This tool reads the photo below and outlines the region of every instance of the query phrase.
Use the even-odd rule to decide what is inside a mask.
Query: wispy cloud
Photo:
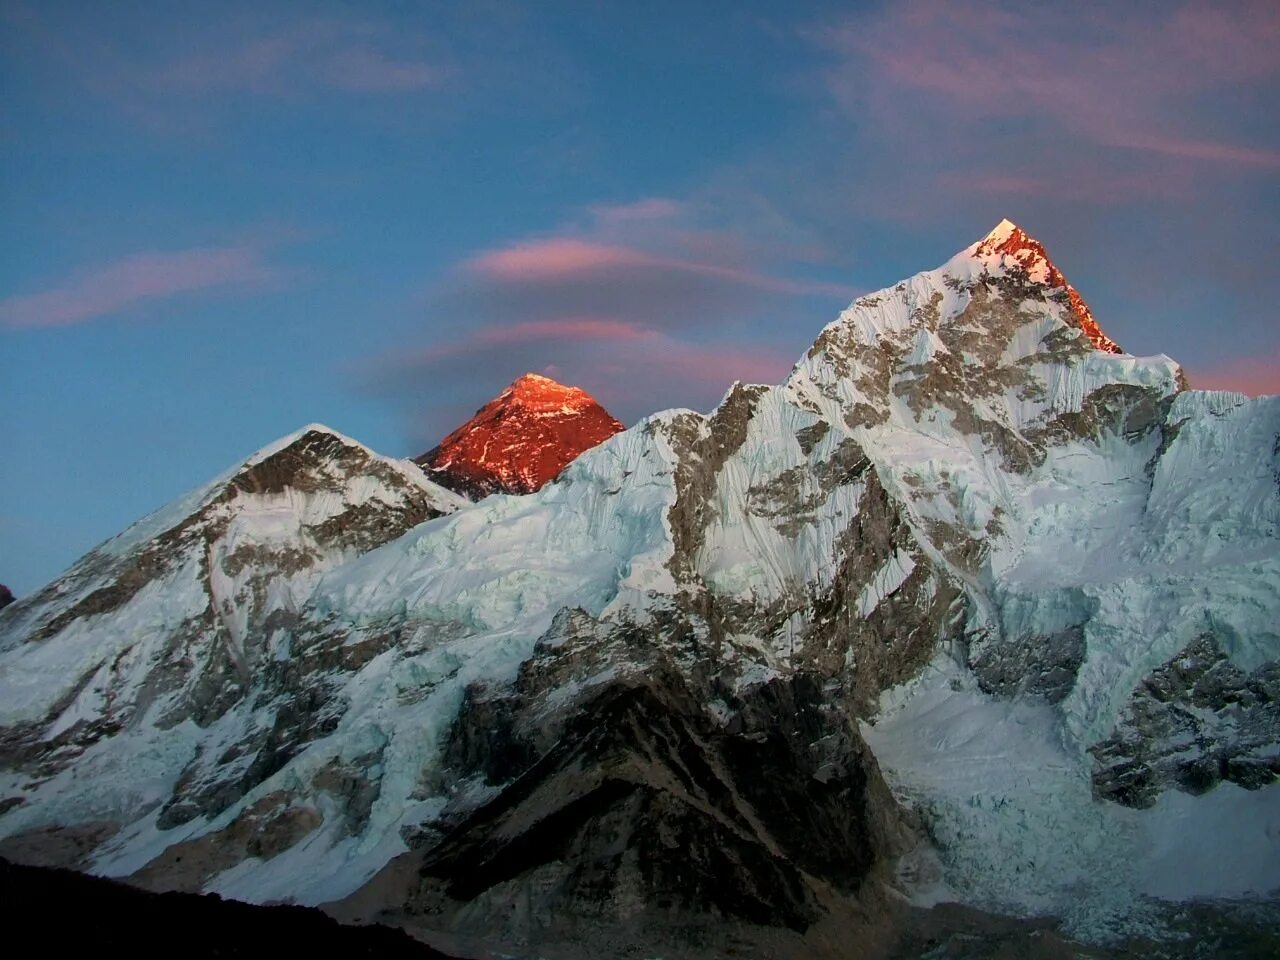
[[[264,261],[260,248],[250,245],[199,248],[172,252],[145,252],[71,274],[49,288],[36,293],[12,296],[0,301],[0,326],[12,329],[67,326],[117,315],[146,303],[204,291],[259,289],[282,279],[281,271]]]
[[[599,204],[590,206],[587,211],[601,224],[607,227],[621,225],[639,221],[669,220],[684,215],[687,209],[683,203],[666,197],[650,197],[631,202],[614,204]]]
[[[526,371],[539,371],[588,390],[622,421],[630,423],[651,412],[673,406],[711,408],[733,381],[779,382],[795,358],[789,350],[768,344],[712,344],[695,342],[618,318],[600,317],[531,322],[481,330],[463,338],[413,351],[400,351],[366,361],[357,371],[366,389],[409,400],[411,443],[426,449],[505,384]]]
[[[1161,5],[1047,5],[969,0],[913,0],[831,18],[804,33],[824,58],[819,85],[842,116],[857,124],[859,154],[854,164],[862,181],[875,180],[878,192],[856,191],[856,202],[898,220],[956,200],[956,181],[972,177],[990,195],[1026,196],[1031,181],[1041,182],[1068,203],[1167,198],[1189,188],[1191,178],[1274,171],[1280,164],[1275,128],[1242,121],[1241,97],[1264,90],[1280,77],[1280,7],[1268,2],[1180,3]]]
[[[450,72],[443,62],[429,58],[376,22],[349,22],[329,20],[302,20],[282,26],[264,29],[265,36],[252,33],[209,38],[212,49],[197,47],[158,62],[116,60],[120,81],[133,86],[155,84],[158,94],[194,96],[247,91],[259,95],[296,96],[311,88],[366,93],[406,93],[440,85]]]
[[[336,87],[351,91],[373,93],[392,93],[420,90],[441,85],[451,71],[441,64],[409,59],[396,59],[376,50],[365,47],[352,47],[337,51],[330,57],[327,70],[330,83]]]
[[[120,14],[109,7],[84,11],[74,18],[56,10],[17,2],[9,11],[8,24],[23,49],[38,53],[40,66],[77,81],[88,95],[106,102],[130,118],[154,129],[184,129],[209,122],[225,107],[239,105],[247,95],[260,101],[293,103],[344,94],[363,97],[408,95],[443,87],[457,69],[424,32],[400,29],[376,18],[301,16],[281,16],[269,9],[229,14],[208,29],[192,30],[187,19],[159,16],[122,28]]]
[[[859,292],[848,285],[785,278],[729,264],[660,255],[641,249],[568,237],[550,237],[519,243],[480,254],[466,263],[466,269],[497,281],[511,283],[536,283],[568,280],[616,271],[642,271],[653,274],[688,273],[776,293],[792,295],[822,294],[853,299]]]
[[[556,230],[482,250],[459,262],[448,278],[427,293],[421,308],[434,328],[466,329],[468,334],[374,359],[362,378],[367,388],[407,400],[414,411],[431,405],[436,417],[418,439],[432,442],[431,429],[449,429],[449,417],[466,413],[466,404],[451,408],[449,398],[466,391],[472,407],[525,370],[548,370],[593,392],[618,416],[627,420],[670,406],[710,407],[734,379],[777,382],[809,341],[813,317],[832,315],[862,291],[844,285],[790,274],[792,262],[732,232],[717,229],[697,208],[667,198],[651,197],[632,202],[588,206]],[[791,332],[777,317],[804,316],[805,326]]]

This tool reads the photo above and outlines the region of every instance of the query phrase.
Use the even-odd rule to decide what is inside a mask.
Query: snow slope
[[[707,722],[736,731],[749,693],[812,677],[830,710],[855,719],[899,801],[916,811],[929,836],[897,883],[918,899],[954,898],[1005,912],[1060,915],[1093,939],[1145,927],[1159,898],[1260,896],[1279,886],[1280,840],[1275,665],[1280,659],[1280,399],[1188,391],[1172,359],[1121,354],[1038,244],[1007,221],[945,264],[855,302],[825,329],[781,386],[734,385],[713,412],[664,411],[584,452],[553,482],[530,496],[497,495],[470,505],[340,437],[341,456],[256,486],[224,477],[94,552],[38,597],[0,613],[0,693],[7,765],[0,833],[28,846],[56,827],[82,830],[82,867],[157,885],[212,889],[241,899],[322,902],[346,896],[503,797],[522,769],[460,737],[486,691],[516,703],[542,750],[599,691],[674,673],[698,685]],[[122,605],[84,601],[122,578],[138,587]],[[1237,873],[1211,869],[1213,843],[1241,851]],[[1222,653],[1212,672],[1185,666],[1194,644]],[[1155,676],[1177,718],[1141,699]],[[304,431],[247,463],[269,462],[317,431]],[[516,923],[489,911],[487,892],[472,910],[474,922]]]

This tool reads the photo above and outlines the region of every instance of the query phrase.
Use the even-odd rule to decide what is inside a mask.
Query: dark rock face
[[[0,609],[2,609],[10,604],[14,602],[15,598],[9,588],[3,584],[0,584]]]
[[[1084,661],[1086,651],[1083,627],[1077,626],[1046,636],[1029,635],[987,645],[969,658],[969,663],[983,692],[1002,697],[1033,696],[1054,704],[1061,702],[1073,688],[1080,667]]]
[[[562,717],[548,717],[537,697],[546,691],[535,667],[525,671],[515,690],[489,698],[481,688],[472,688],[450,734],[446,755],[461,779],[477,778],[499,787],[492,800],[464,814],[420,860],[418,889],[406,902],[385,905],[421,917],[423,923],[480,934],[500,931],[513,941],[536,940],[577,922],[618,923],[646,913],[664,922],[724,919],[803,932],[825,914],[824,901],[831,890],[853,897],[904,842],[906,829],[852,718],[830,704],[818,679],[804,673],[734,693],[713,679],[692,682],[680,672],[655,664],[626,680],[603,683]],[[707,709],[718,702],[722,715]]]
[[[1213,634],[1205,633],[1154,672],[1136,688],[1113,735],[1093,747],[1095,793],[1100,797],[1138,808],[1152,806],[1162,791],[1172,788],[1199,794],[1225,780],[1249,789],[1264,787],[1280,775],[1280,663],[1268,663],[1247,674],[1229,662]]]
[[[584,391],[535,374],[525,374],[477,412],[473,418],[449,434],[438,446],[415,459],[432,480],[470,499],[480,499],[492,493],[530,494],[555,478],[575,457],[621,431],[624,427]]]

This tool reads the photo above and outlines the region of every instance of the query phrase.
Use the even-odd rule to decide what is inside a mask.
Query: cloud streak
[[[699,210],[668,198],[648,197],[634,202],[590,205],[557,230],[484,249],[460,261],[448,277],[427,293],[421,308],[430,327],[469,331],[466,335],[373,359],[360,377],[367,389],[402,400],[407,410],[433,409],[433,420],[423,425],[415,412],[412,425],[416,443],[433,443],[470,410],[454,400],[466,394],[472,408],[525,371],[542,371],[588,389],[624,421],[676,405],[707,409],[716,402],[734,379],[777,382],[811,338],[814,316],[833,314],[862,291],[841,284],[789,276],[779,257],[737,235],[710,227]],[[792,331],[779,317],[804,316],[804,325]]]
[[[367,361],[357,372],[367,390],[407,400],[413,445],[426,450],[508,382],[526,371],[541,372],[588,390],[619,418],[629,424],[652,412],[674,406],[709,409],[733,381],[776,382],[785,376],[795,358],[785,349],[765,344],[724,345],[692,342],[663,331],[639,327],[623,319],[603,317],[527,323],[482,330],[464,338],[412,352],[402,351]],[[429,410],[426,420],[419,412]]]
[[[1069,7],[951,0],[914,0],[826,20],[803,34],[825,60],[817,75],[819,90],[857,130],[857,155],[850,158],[854,179],[880,188],[846,190],[862,208],[897,221],[928,218],[930,208],[961,203],[956,183],[973,178],[988,195],[1027,196],[1030,181],[1044,182],[1065,204],[1085,201],[1096,205],[1178,197],[1212,176],[1269,174],[1280,167],[1275,128],[1244,121],[1243,96],[1260,95],[1280,78],[1280,7],[1268,2],[1182,3],[1148,7],[1082,4]],[[834,153],[851,146],[835,133]]]
[[[816,281],[794,280],[731,265],[659,255],[640,249],[567,237],[551,237],[546,239],[524,242],[478,255],[465,264],[467,270],[499,282],[514,283],[535,283],[564,280],[608,272],[629,270],[657,273],[683,273],[694,274],[775,293],[791,295],[828,295],[852,299],[860,292],[852,286]]]
[[[105,102],[128,118],[147,127],[172,132],[202,126],[251,100],[292,105],[343,94],[355,97],[402,97],[436,90],[447,84],[458,69],[427,35],[372,18],[279,15],[268,9],[227,14],[207,29],[192,31],[186,18],[144,17],[122,30],[119,13],[109,6],[70,13],[18,2],[9,9],[7,25],[24,51],[30,51],[44,69],[72,79],[90,96]]]
[[[45,291],[0,299],[0,326],[13,329],[69,326],[113,316],[153,301],[211,290],[242,290],[259,288],[280,280],[280,271],[264,262],[257,248],[248,245],[200,248],[173,252],[145,252],[72,274]]]
[[[215,38],[216,51],[195,49],[160,64],[120,63],[121,80],[136,88],[153,85],[160,93],[193,96],[242,92],[275,96],[294,96],[308,88],[332,89],[355,93],[384,94],[406,93],[439,86],[450,73],[443,64],[405,49],[395,50],[398,44],[385,28],[375,22],[346,22],[326,20],[303,20],[257,35]]]

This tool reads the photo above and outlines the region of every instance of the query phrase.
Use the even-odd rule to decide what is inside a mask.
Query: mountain
[[[474,417],[448,435],[437,447],[415,459],[435,482],[475,500],[496,492],[527,494],[542,488],[577,456],[623,430],[623,426],[581,388],[565,386],[544,376],[527,372],[475,413]]]
[[[0,613],[0,855],[120,877],[145,887],[324,906],[335,917],[391,922],[450,954],[800,957],[1033,955],[1190,956],[1207,941],[1223,956],[1275,953],[1280,914],[1280,398],[1193,391],[1172,359],[1120,354],[1040,245],[1007,222],[939,267],[858,300],[826,326],[780,386],[734,384],[713,412],[663,411],[587,450],[536,493],[467,504],[344,439],[317,429],[281,442],[304,470],[241,468],[274,480],[214,483],[93,552],[52,585]],[[344,522],[361,494],[376,520]],[[312,493],[318,470],[343,493]]]

